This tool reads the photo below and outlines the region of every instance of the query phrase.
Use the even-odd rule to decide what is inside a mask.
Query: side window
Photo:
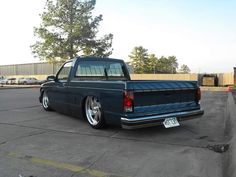
[[[64,65],[59,72],[57,76],[58,81],[61,82],[66,82],[69,76],[70,71],[72,64],[72,62],[68,62],[64,64]]]

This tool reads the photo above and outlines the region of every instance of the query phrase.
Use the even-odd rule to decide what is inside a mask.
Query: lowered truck
[[[47,82],[41,85],[39,100],[42,104],[43,108],[48,111],[53,110],[74,116],[84,117],[93,128],[102,128],[108,124],[116,124],[120,125],[124,128],[128,129],[159,125],[163,125],[167,128],[179,126],[179,122],[203,116],[204,112],[200,106],[201,92],[196,81],[167,81],[145,80],[131,80],[128,70],[123,60],[106,58],[86,57],[80,57],[70,60],[64,63],[59,70],[56,76],[48,76]]]

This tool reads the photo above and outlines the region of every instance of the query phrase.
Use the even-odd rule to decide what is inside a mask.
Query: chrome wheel
[[[49,110],[50,108],[49,103],[49,99],[45,92],[43,93],[42,102],[43,107],[45,110]]]
[[[88,96],[85,103],[85,109],[86,117],[91,126],[94,126],[92,127],[99,128],[97,127],[95,126],[99,126],[99,124],[103,123],[101,108],[101,105],[99,101],[96,97],[90,96]]]

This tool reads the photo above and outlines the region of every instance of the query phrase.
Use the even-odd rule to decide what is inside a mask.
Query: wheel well
[[[42,99],[44,91],[43,89],[40,89],[40,98],[39,99],[40,103],[42,103]]]
[[[86,119],[85,106],[85,102],[88,96],[87,96],[83,98],[81,105],[81,110],[83,118]]]

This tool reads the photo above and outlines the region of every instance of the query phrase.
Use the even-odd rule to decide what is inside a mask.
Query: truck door
[[[72,65],[72,63],[74,62],[70,61],[66,63],[65,63],[60,69],[56,76],[55,86],[54,86],[52,91],[51,92],[49,96],[53,102],[54,107],[56,107],[56,109],[62,112],[67,112],[68,108],[67,102],[68,102],[67,98],[68,86],[68,80],[70,73],[70,72]]]

